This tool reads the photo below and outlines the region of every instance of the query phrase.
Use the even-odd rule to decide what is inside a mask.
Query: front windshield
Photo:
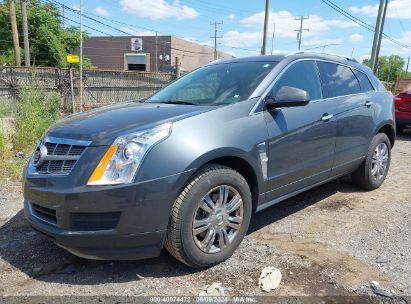
[[[152,96],[147,102],[178,103],[200,105],[214,105],[231,104],[248,99],[256,88],[278,62],[238,62],[236,63],[223,63],[206,66],[184,76]]]

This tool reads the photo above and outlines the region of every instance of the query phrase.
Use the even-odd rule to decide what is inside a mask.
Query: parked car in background
[[[395,127],[392,96],[370,70],[351,58],[327,54],[300,52],[286,56],[262,56],[232,59],[213,62],[178,79],[143,102],[122,103],[71,116],[51,127],[41,139],[26,168],[24,178],[25,215],[33,228],[76,255],[94,259],[138,259],[158,256],[163,246],[177,259],[189,266],[199,268],[214,265],[230,257],[247,232],[252,214],[309,189],[350,173],[354,183],[370,191],[381,186],[388,172],[395,138]]]
[[[394,99],[395,103],[395,116],[397,128],[397,132],[398,134],[402,134],[404,130],[408,127],[411,127],[411,87],[409,87],[409,88],[403,91],[396,95]]]

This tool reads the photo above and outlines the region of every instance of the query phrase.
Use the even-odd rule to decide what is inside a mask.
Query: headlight
[[[105,185],[127,183],[131,183],[144,157],[151,147],[168,137],[170,135],[172,127],[172,123],[166,123],[151,129],[142,131],[123,136],[118,137],[109,148],[98,164],[88,181],[88,185]]]

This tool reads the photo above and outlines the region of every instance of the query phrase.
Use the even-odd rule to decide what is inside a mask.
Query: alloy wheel
[[[380,143],[376,148],[372,159],[371,168],[371,173],[373,177],[377,180],[382,179],[384,176],[387,168],[389,157],[388,147],[387,147],[386,143]]]
[[[193,236],[195,243],[199,249],[206,253],[218,253],[229,247],[238,234],[243,222],[244,209],[242,197],[236,189],[228,185],[221,185],[210,190],[202,199],[194,215],[192,230]]]

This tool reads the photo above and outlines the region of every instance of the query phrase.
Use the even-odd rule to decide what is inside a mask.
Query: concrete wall
[[[214,61],[214,49],[207,46],[202,46],[200,44],[174,37],[171,37],[171,48],[172,64],[175,65],[175,58],[180,57],[181,67],[183,70],[190,71],[206,64],[210,62]],[[229,54],[221,52],[218,52],[218,59],[232,58],[233,56]]]

